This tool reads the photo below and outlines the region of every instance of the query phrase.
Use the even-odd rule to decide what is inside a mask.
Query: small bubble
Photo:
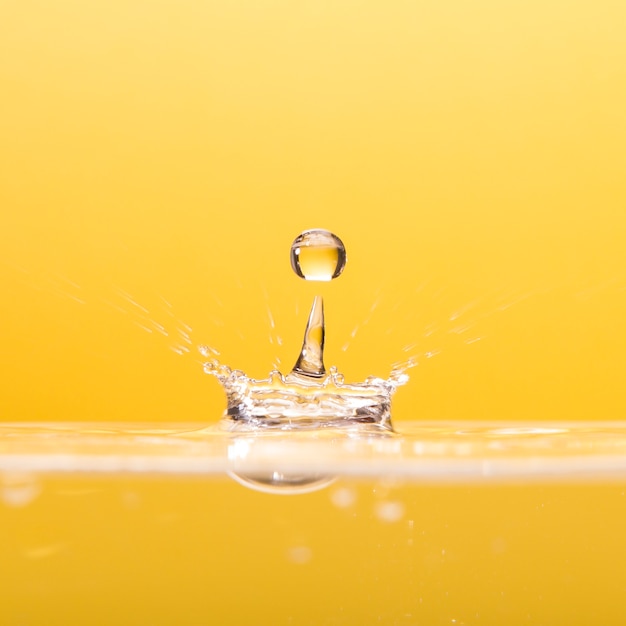
[[[306,546],[294,546],[288,550],[288,559],[292,562],[298,564],[306,564],[311,560],[312,556],[312,552],[310,548]]]
[[[42,490],[41,486],[35,477],[29,474],[13,473],[8,473],[0,476],[0,499],[7,506],[18,508],[26,506],[32,502],[38,497]]]
[[[330,496],[333,504],[338,508],[347,508],[353,505],[356,501],[356,494],[354,490],[350,488],[346,487],[342,487],[333,491]]]
[[[405,510],[404,505],[400,502],[389,501],[387,502],[379,502],[376,507],[376,515],[380,521],[391,523],[399,521],[404,515]]]
[[[343,242],[335,235],[327,230],[319,229],[311,229],[303,232],[295,239],[291,247],[290,257],[292,268],[297,275],[305,280],[318,281],[329,281],[337,277],[343,272],[347,259],[346,252]]]

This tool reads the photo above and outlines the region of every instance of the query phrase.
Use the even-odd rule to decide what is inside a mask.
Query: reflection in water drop
[[[18,473],[5,473],[0,476],[0,498],[5,505],[17,508],[26,506],[36,499],[41,492],[42,488],[36,477],[30,474]]]
[[[293,270],[297,275],[306,280],[317,281],[329,281],[339,276],[343,271],[347,260],[346,251],[342,241],[335,235],[327,230],[319,229],[311,229],[303,232],[295,239],[291,247],[290,259]]]

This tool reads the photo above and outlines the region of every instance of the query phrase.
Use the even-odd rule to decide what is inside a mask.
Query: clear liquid
[[[276,370],[272,371],[267,379],[255,380],[239,370],[234,370],[213,358],[204,365],[206,372],[216,377],[224,388],[227,398],[225,427],[230,430],[274,428],[282,430],[368,425],[383,432],[391,430],[391,397],[397,388],[409,379],[402,370],[395,370],[389,379],[370,377],[360,383],[347,383],[334,366],[327,375],[323,358],[325,335],[324,305],[321,296],[316,296],[311,308],[299,356],[291,372],[286,376]],[[297,275],[307,280],[331,280],[342,274],[347,258],[345,247],[337,236],[325,229],[306,230],[296,238],[291,247],[291,264]],[[204,356],[214,356],[214,351],[203,345],[200,350]]]
[[[323,360],[323,356],[325,333],[324,312],[322,296],[317,296],[314,300],[308,320],[301,351],[297,361],[290,375],[293,377],[303,377],[322,378],[325,374],[325,368]]]
[[[290,260],[294,272],[303,279],[311,281],[329,281],[338,277],[344,270],[347,260],[345,247],[341,239],[329,231],[321,229],[306,230],[296,238],[291,247]]]

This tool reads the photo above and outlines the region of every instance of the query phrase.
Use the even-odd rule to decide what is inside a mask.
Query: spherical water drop
[[[311,229],[303,232],[295,239],[291,247],[290,259],[293,270],[297,275],[306,280],[317,281],[329,281],[339,276],[343,272],[347,259],[346,252],[343,242],[335,235],[327,230],[319,229]]]

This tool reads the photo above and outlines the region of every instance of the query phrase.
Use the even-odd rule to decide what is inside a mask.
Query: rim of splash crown
[[[315,379],[292,372],[286,376],[274,369],[266,379],[249,378],[242,370],[235,370],[214,360],[204,363],[204,371],[217,378],[226,394],[227,406],[220,423],[224,429],[230,431],[256,430],[261,429],[294,430],[332,428],[355,429],[361,434],[365,432],[378,433],[393,432],[391,417],[391,399],[396,390],[410,379],[405,372],[395,371],[387,379],[371,376],[359,383],[347,383],[335,367],[331,367],[329,373],[322,377]]]

